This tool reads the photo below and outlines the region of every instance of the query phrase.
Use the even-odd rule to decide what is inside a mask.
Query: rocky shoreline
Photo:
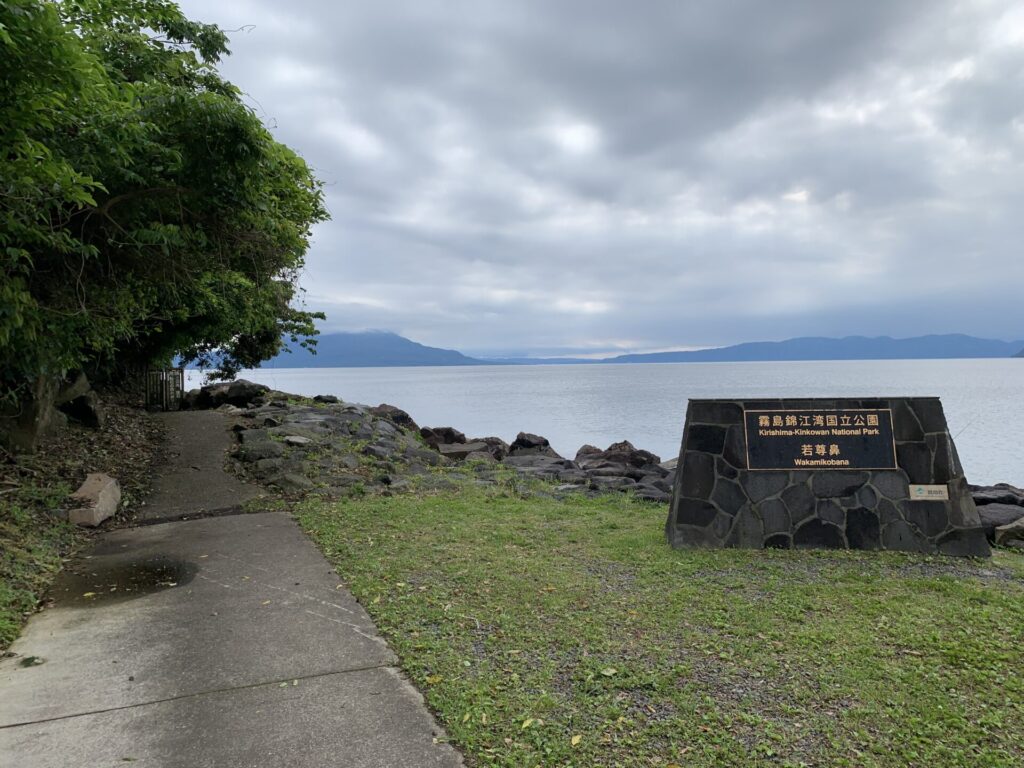
[[[584,445],[572,460],[559,455],[543,436],[522,432],[510,443],[493,436],[470,438],[452,427],[420,427],[409,414],[394,405],[369,406],[346,402],[328,394],[309,398],[278,392],[245,380],[211,385],[187,393],[182,405],[186,409],[218,409],[233,417],[239,444],[233,458],[242,474],[287,493],[321,492],[326,495],[349,495],[354,487],[360,492],[393,493],[411,485],[422,487],[450,485],[435,468],[446,467],[470,470],[479,484],[507,482],[509,476],[551,482],[555,493],[578,492],[597,494],[612,491],[631,491],[637,499],[667,504],[675,474],[675,461],[664,462],[656,455],[623,441],[603,449]]]
[[[263,385],[242,380],[208,385],[185,394],[182,409],[218,409],[232,417],[239,444],[232,458],[238,473],[290,496],[314,493],[331,499],[371,493],[388,495],[405,491],[450,489],[469,478],[478,486],[519,484],[523,481],[543,481],[543,492],[551,495],[625,493],[649,503],[668,504],[676,474],[676,459],[667,460],[622,440],[603,449],[585,444],[572,459],[560,456],[543,436],[520,432],[511,443],[494,436],[471,438],[451,427],[420,427],[406,411],[389,404],[370,406],[346,402],[330,394],[310,398],[274,391]],[[988,537],[993,543],[1024,547],[1024,490],[1008,484],[970,487]],[[459,478],[442,470],[449,467]]]

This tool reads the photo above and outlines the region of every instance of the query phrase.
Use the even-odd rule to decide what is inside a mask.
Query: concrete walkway
[[[289,517],[278,512],[159,523],[104,534],[92,551],[62,574],[53,590],[54,606],[34,616],[11,649],[16,656],[0,660],[0,765],[37,766],[291,766],[460,766],[461,761],[425,708],[417,691],[398,674],[393,656],[369,618],[339,582],[331,567]],[[179,441],[196,436],[188,418],[179,418],[171,437]],[[219,482],[215,468],[203,464],[199,470],[214,486]],[[194,485],[191,491],[201,505],[207,483]],[[170,513],[181,514],[180,506],[166,505]],[[153,507],[165,502],[157,493]]]
[[[195,514],[235,510],[244,502],[259,495],[260,491],[257,487],[244,483],[223,471],[226,454],[232,445],[233,439],[225,424],[226,418],[216,411],[182,411],[160,414],[168,434],[168,443],[164,452],[164,465],[154,480],[152,493],[146,504],[140,507],[136,519],[141,522],[157,520],[172,520]]]

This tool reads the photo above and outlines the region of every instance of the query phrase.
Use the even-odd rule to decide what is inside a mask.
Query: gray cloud
[[[389,328],[424,342],[475,352],[566,352],[699,346],[804,334],[909,334],[960,331],[1005,338],[1022,336],[1024,308],[1016,296],[1024,271],[1018,252],[1021,166],[1024,159],[1024,15],[1012,1],[868,3],[765,2],[479,2],[329,3],[238,0],[214,4],[182,2],[188,15],[232,29],[232,55],[222,66],[280,138],[301,152],[327,182],[333,221],[318,228],[304,281],[309,305],[329,313],[325,329]]]

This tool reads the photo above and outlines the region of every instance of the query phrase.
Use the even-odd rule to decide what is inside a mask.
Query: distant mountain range
[[[265,363],[261,367],[296,368],[313,367],[322,368],[349,367],[447,366],[489,365],[493,362],[470,358],[456,351],[426,346],[390,332],[380,331],[369,331],[356,333],[334,333],[318,335],[315,354],[300,348],[281,353]]]
[[[702,350],[622,355],[603,359],[563,358],[524,358],[482,359],[472,358],[456,351],[426,346],[390,332],[370,331],[358,333],[332,333],[319,336],[315,355],[301,349],[288,353],[281,353],[263,366],[281,368],[324,367],[364,367],[577,364],[773,361],[1001,358],[1024,357],[1024,341],[1007,342],[956,334],[924,336],[904,339],[854,336],[842,338],[805,337],[776,342],[755,342]]]

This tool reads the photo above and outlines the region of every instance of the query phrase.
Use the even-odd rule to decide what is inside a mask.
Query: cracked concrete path
[[[146,504],[139,509],[136,520],[140,522],[181,518],[185,516],[235,508],[262,493],[258,487],[245,483],[224,471],[226,456],[232,445],[232,438],[223,415],[215,411],[182,411],[157,414],[168,431],[162,466],[157,471],[153,481],[153,490]]]
[[[461,766],[461,757],[448,744],[416,691],[397,671],[395,658],[364,611],[341,584],[329,564],[285,513],[256,513],[155,524],[105,533],[92,551],[61,574],[51,594],[54,605],[34,616],[10,650],[16,655],[0,660],[0,764],[30,768],[55,766],[240,766],[351,767]]]

